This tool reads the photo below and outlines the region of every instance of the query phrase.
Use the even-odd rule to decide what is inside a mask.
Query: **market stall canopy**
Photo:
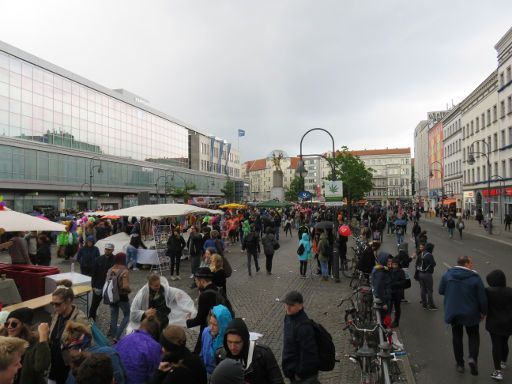
[[[158,218],[162,217],[183,216],[191,214],[211,214],[213,215],[220,214],[220,211],[208,209],[186,204],[156,204],[152,205],[142,205],[105,212],[102,215],[128,216],[143,217]]]
[[[125,252],[127,247],[130,242],[130,236],[124,232],[121,232],[108,237],[107,237],[96,242],[95,246],[99,248],[99,249],[102,254],[106,244],[109,243],[114,245],[114,253]]]
[[[246,209],[247,207],[246,205],[234,203],[232,203],[228,204],[220,205],[219,208],[224,209]]]
[[[288,207],[293,206],[293,203],[287,202],[286,201],[282,202],[281,202],[277,200],[267,200],[269,201],[264,201],[257,204],[256,203],[256,207],[261,208],[284,208]]]
[[[60,232],[65,231],[65,225],[57,223],[48,220],[11,210],[5,207],[0,212],[0,228],[7,232],[30,231],[51,231]]]

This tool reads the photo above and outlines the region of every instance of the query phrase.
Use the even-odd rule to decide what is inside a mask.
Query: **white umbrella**
[[[0,228],[7,232],[30,231],[56,231],[61,232],[66,230],[64,225],[40,218],[18,212],[5,208],[0,211]]]
[[[186,204],[156,204],[152,205],[142,205],[105,212],[108,215],[124,216],[147,217],[154,218],[176,216],[182,216],[190,214],[211,214],[213,211],[209,209]]]

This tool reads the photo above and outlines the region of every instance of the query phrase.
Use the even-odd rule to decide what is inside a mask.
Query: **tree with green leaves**
[[[190,192],[191,191],[196,189],[196,185],[193,183],[185,181],[183,187],[181,188],[176,187],[171,185],[168,189],[168,193],[175,198],[182,198],[185,202],[191,197]]]
[[[228,176],[228,178],[224,186],[221,190],[221,191],[229,204],[230,203],[234,202],[235,196],[235,183]]]
[[[297,176],[295,176],[290,183],[290,187],[288,189],[285,193],[285,200],[288,201],[297,201],[298,199],[298,193],[302,191],[303,191],[303,186],[304,180]]]
[[[344,146],[336,153],[336,157],[328,159],[329,163],[334,163],[334,166],[336,174],[336,180],[343,180],[343,196],[346,197],[349,205],[349,210],[351,210],[351,201],[363,199],[366,193],[371,191],[373,187],[373,169],[367,168],[364,162],[359,157],[352,155],[346,146]],[[333,180],[332,170],[328,178],[329,180]]]

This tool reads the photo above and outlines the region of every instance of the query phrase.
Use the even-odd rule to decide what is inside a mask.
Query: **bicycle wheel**
[[[353,264],[353,259],[345,259],[341,264],[340,268],[343,276],[348,278],[352,277],[354,272],[353,269],[354,265]]]
[[[379,384],[380,380],[379,375],[379,368],[377,364],[368,357],[364,357],[361,364],[361,373],[360,384]]]

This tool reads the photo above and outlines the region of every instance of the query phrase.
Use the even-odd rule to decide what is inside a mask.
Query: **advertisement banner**
[[[327,180],[324,182],[325,186],[325,201],[328,202],[337,202],[342,201],[343,197],[343,185],[342,181],[333,181]]]

